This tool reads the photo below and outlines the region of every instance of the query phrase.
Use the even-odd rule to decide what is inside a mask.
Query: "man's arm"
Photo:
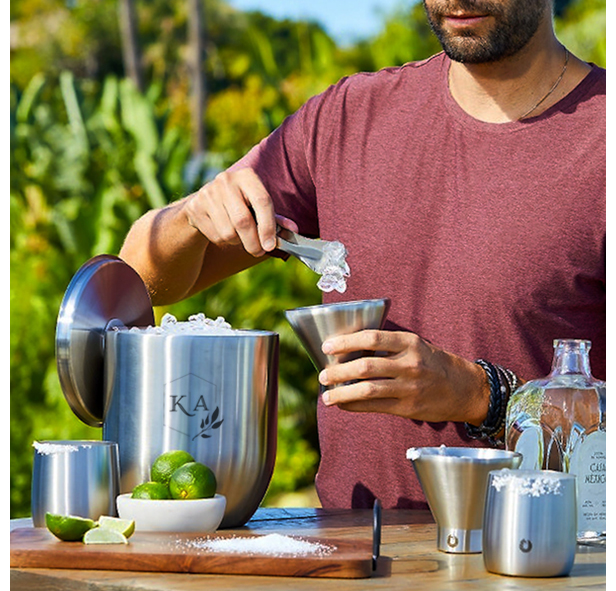
[[[181,300],[263,260],[265,254],[275,248],[275,236],[276,220],[271,199],[258,177],[250,168],[224,173],[195,193],[164,208],[148,212],[133,225],[127,236],[120,252],[120,257],[137,271],[146,285],[154,305],[168,304]],[[278,220],[288,226],[288,221]]]

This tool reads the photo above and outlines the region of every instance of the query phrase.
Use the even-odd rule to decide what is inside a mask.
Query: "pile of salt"
[[[261,536],[241,537],[236,536],[225,538],[188,540],[184,543],[193,548],[206,550],[221,553],[243,553],[276,556],[306,556],[310,555],[325,556],[334,551],[335,547],[275,533]]]

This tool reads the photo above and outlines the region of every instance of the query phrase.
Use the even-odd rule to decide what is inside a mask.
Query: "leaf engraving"
[[[209,438],[212,436],[208,432],[212,429],[218,429],[222,424],[224,419],[217,420],[220,414],[219,407],[216,407],[213,412],[211,418],[209,413],[205,418],[200,420],[200,431],[193,438],[193,440],[199,437],[204,438]]]

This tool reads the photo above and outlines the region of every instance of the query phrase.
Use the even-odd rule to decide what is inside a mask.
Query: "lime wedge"
[[[100,528],[105,528],[115,530],[121,532],[127,539],[135,532],[135,521],[133,520],[123,519],[110,516],[101,516],[99,519],[98,524]]]
[[[103,527],[97,527],[86,532],[83,538],[83,542],[86,544],[127,544],[128,542],[127,538],[120,532],[114,529]]]
[[[81,541],[86,532],[96,527],[96,523],[91,519],[70,515],[55,514],[47,512],[45,516],[45,520],[48,530],[55,536],[61,540],[66,541]]]

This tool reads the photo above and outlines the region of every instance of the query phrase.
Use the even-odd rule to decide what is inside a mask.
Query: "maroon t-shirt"
[[[595,377],[605,378],[605,70],[595,67],[568,96],[539,116],[519,122],[489,124],[468,116],[451,97],[447,87],[448,58],[442,53],[422,62],[347,77],[309,101],[234,167],[253,166],[274,199],[277,212],[296,221],[302,234],[340,241],[347,247],[351,275],[346,293],[324,294],[324,302],[389,297],[392,301],[386,329],[414,331],[437,346],[468,359],[484,358],[510,368],[526,380],[543,376],[550,371],[554,338],[582,338],[592,340],[591,364]],[[385,507],[425,507],[425,500],[405,451],[412,446],[456,446],[483,445],[467,438],[462,424],[421,422],[378,413],[352,413],[318,403],[321,461],[315,484],[324,507],[370,507],[377,496]]]

